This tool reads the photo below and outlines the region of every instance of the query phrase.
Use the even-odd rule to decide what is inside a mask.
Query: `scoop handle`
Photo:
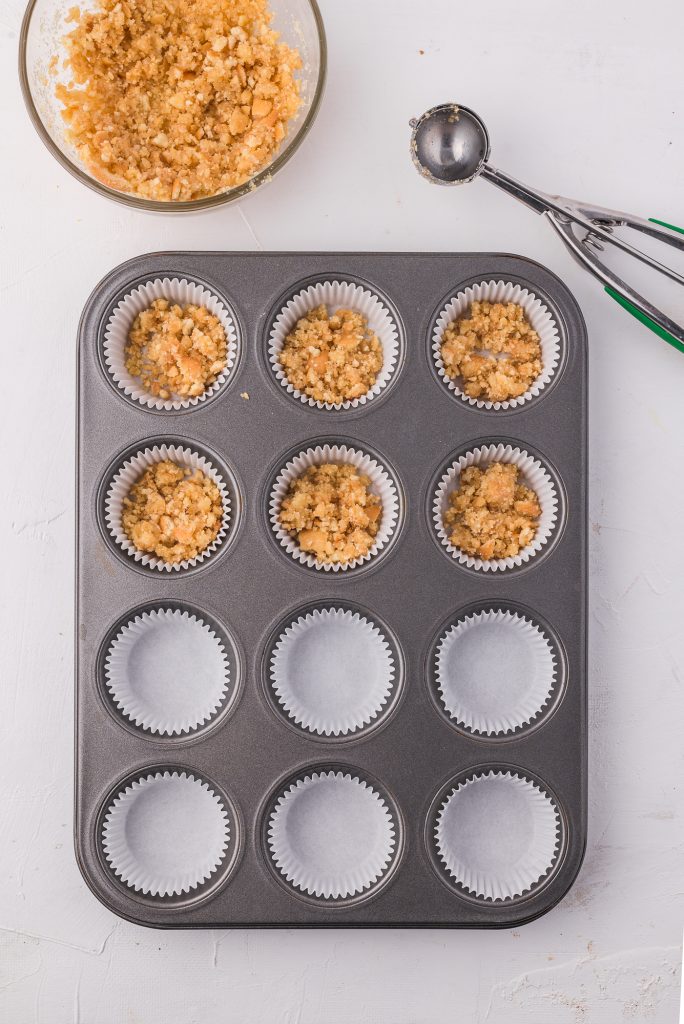
[[[605,285],[605,290],[609,296],[625,309],[640,322],[679,351],[684,353],[684,344],[652,319],[636,305],[609,285]]]

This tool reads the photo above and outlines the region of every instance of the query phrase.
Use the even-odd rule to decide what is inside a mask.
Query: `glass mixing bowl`
[[[257,173],[240,185],[210,196],[188,201],[155,201],[111,188],[97,180],[86,167],[65,135],[65,127],[60,113],[61,105],[55,95],[64,50],[60,41],[69,29],[66,19],[76,0],[30,0],[22,23],[19,51],[19,71],[23,94],[31,118],[42,140],[61,164],[81,182],[103,195],[137,209],[171,212],[197,211],[225,204],[251,192],[274,175],[296,151],[308,133],[318,112],[326,76],[326,42],[323,24],[316,0],[270,0],[274,28],[280,32],[283,40],[300,51],[303,64],[300,76],[302,103],[296,116],[290,123],[287,134],[270,162]],[[58,60],[57,70],[51,74],[49,68],[56,53]]]

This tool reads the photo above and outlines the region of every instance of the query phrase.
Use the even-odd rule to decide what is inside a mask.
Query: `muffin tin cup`
[[[177,608],[158,608],[135,615],[120,630],[111,643],[104,662],[105,686],[111,701],[123,717],[136,727],[153,735],[172,738],[186,735],[208,724],[225,704],[232,684],[229,659],[222,642],[213,629],[196,614]]]
[[[312,284],[295,294],[281,309],[277,315],[269,334],[268,347],[269,362],[276,379],[288,393],[310,407],[322,410],[334,411],[354,409],[367,404],[380,394],[392,379],[400,359],[400,332],[394,316],[380,297],[368,288],[349,281],[327,280]],[[285,369],[280,363],[279,358],[287,337],[300,319],[320,305],[325,305],[331,313],[341,308],[351,309],[365,316],[369,327],[378,338],[382,346],[383,364],[375,382],[363,396],[338,403],[322,402],[310,397],[290,383]]]
[[[223,801],[208,782],[184,770],[164,770],[142,775],[121,789],[108,804],[102,820],[101,844],[103,855],[111,871],[121,883],[140,895],[154,897],[179,897],[196,890],[215,875],[229,856],[229,847],[238,840],[232,833],[228,811]]]
[[[343,444],[326,444],[304,450],[288,461],[278,474],[272,488],[269,503],[269,518],[274,534],[282,548],[296,561],[310,568],[327,572],[339,573],[356,568],[377,558],[390,541],[398,526],[400,507],[397,486],[387,470],[376,460],[362,451]],[[318,562],[313,555],[304,552],[280,524],[279,515],[282,503],[291,482],[298,477],[308,468],[327,463],[350,464],[370,479],[370,490],[379,496],[382,502],[382,514],[379,527],[372,546],[366,554],[344,563]]]
[[[350,770],[332,769],[309,772],[284,787],[269,815],[266,829],[267,853],[274,868],[290,886],[309,897],[339,901],[358,897],[375,887],[387,876],[397,850],[397,823],[386,801],[371,784]]]
[[[146,281],[125,294],[113,308],[104,330],[103,353],[104,365],[115,386],[132,401],[151,410],[174,412],[197,407],[216,394],[230,377],[237,358],[238,344],[238,333],[235,319],[224,302],[202,284],[185,278],[165,277]],[[137,316],[148,308],[161,297],[182,306],[191,304],[205,307],[218,318],[226,334],[226,366],[216,380],[199,396],[184,398],[177,395],[166,400],[151,394],[145,389],[140,378],[131,375],[126,368],[126,350],[130,330]]]
[[[299,616],[282,631],[271,653],[269,679],[272,692],[279,706],[292,722],[304,731],[326,738],[352,736],[373,723],[386,707],[396,686],[396,668],[392,649],[378,626],[358,612],[338,607],[314,609]]]
[[[529,725],[540,715],[551,699],[557,684],[557,668],[553,647],[540,627],[522,615],[509,610],[497,609],[475,612],[462,618],[441,634],[434,657],[434,672],[441,708],[452,721],[473,734],[489,737],[499,737],[511,734]]]
[[[469,286],[447,302],[438,315],[433,329],[431,350],[438,374],[450,391],[464,402],[478,409],[499,411],[514,409],[537,397],[552,379],[559,366],[561,358],[561,335],[554,316],[541,299],[527,288],[519,284],[502,280],[490,280]],[[460,378],[448,377],[441,355],[442,339],[447,326],[465,315],[474,301],[482,301],[506,303],[512,302],[522,306],[529,322],[539,336],[542,362],[542,372],[523,395],[503,401],[492,401],[473,398],[464,393],[460,385]]]
[[[492,902],[512,900],[534,890],[550,873],[558,860],[562,835],[560,812],[552,798],[537,784],[512,771],[492,770],[472,775],[451,788],[443,799],[436,814],[433,837],[437,856],[449,879],[475,899]]]
[[[177,445],[160,444],[140,451],[125,461],[108,483],[104,503],[104,519],[110,535],[118,547],[135,562],[151,570],[170,573],[192,568],[206,561],[220,546],[226,537],[230,528],[231,502],[226,484],[222,476],[207,457],[189,448]],[[129,539],[124,530],[122,521],[123,503],[131,488],[148,468],[156,463],[169,460],[190,471],[200,470],[216,484],[220,492],[223,508],[222,523],[216,538],[206,549],[193,558],[176,563],[169,563],[155,556],[137,549]]]
[[[560,499],[553,479],[542,463],[524,450],[509,444],[500,443],[483,445],[459,456],[440,477],[432,503],[432,515],[434,527],[441,545],[455,561],[471,570],[495,573],[521,567],[538,555],[549,542],[557,528],[560,509]],[[542,510],[533,541],[514,556],[486,560],[468,555],[450,542],[444,523],[444,515],[449,507],[449,495],[458,488],[460,473],[471,466],[477,466],[484,469],[495,461],[517,465],[519,472],[518,481],[533,490],[537,495]]]

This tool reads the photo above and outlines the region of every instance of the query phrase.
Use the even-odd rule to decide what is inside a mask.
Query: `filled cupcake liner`
[[[117,471],[108,486],[105,501],[105,519],[107,527],[116,544],[128,555],[141,565],[162,572],[180,571],[200,564],[219,548],[229,529],[231,510],[231,502],[226,484],[221,475],[207,458],[191,449],[182,446],[161,444],[142,450],[128,459]],[[131,488],[150,466],[167,459],[190,471],[199,469],[215,483],[220,492],[223,508],[222,523],[216,538],[206,549],[193,558],[171,563],[136,548],[125,533],[122,521],[123,503]]]
[[[441,311],[435,324],[432,339],[432,351],[438,374],[450,390],[460,397],[463,401],[479,409],[494,410],[503,410],[516,408],[540,394],[553,377],[559,365],[561,354],[561,339],[558,327],[551,312],[537,296],[519,284],[499,280],[484,282],[468,287],[451,299]],[[461,389],[460,378],[449,378],[441,356],[441,349],[444,332],[449,324],[464,316],[474,301],[482,301],[506,303],[512,302],[522,306],[528,320],[540,339],[542,370],[540,374],[524,394],[507,400],[494,402],[470,397]]]
[[[107,809],[103,822],[101,839],[104,855],[112,871],[126,886],[143,895],[165,897],[180,896],[193,890],[212,877],[223,862],[232,839],[228,814],[223,802],[208,783],[184,771],[166,771],[153,772],[134,781],[118,794]]]
[[[472,777],[458,784],[446,797],[439,809],[434,830],[434,838],[439,858],[450,877],[472,895],[485,900],[496,901],[513,899],[531,890],[551,871],[557,858],[561,839],[560,813],[552,799],[534,783],[512,772],[492,770]]]
[[[550,539],[557,524],[559,509],[559,499],[554,482],[544,466],[524,450],[507,444],[500,443],[481,446],[460,456],[441,477],[433,501],[433,522],[440,541],[451,556],[461,564],[478,571],[499,572],[521,566],[538,554]],[[451,543],[444,525],[444,515],[449,506],[449,495],[458,488],[460,472],[471,466],[478,466],[484,469],[493,462],[513,463],[520,471],[518,481],[533,490],[539,499],[541,511],[535,535],[531,543],[523,548],[514,556],[486,560],[466,554]]]
[[[105,683],[112,700],[122,715],[140,729],[162,736],[182,736],[209,722],[224,702],[230,682],[230,668],[225,648],[213,629],[197,616],[186,611],[166,608],[143,612],[128,622],[113,640],[105,659]]]
[[[204,286],[185,278],[157,278],[139,285],[120,300],[111,314],[105,328],[103,349],[105,365],[117,386],[131,399],[150,409],[170,411],[177,411],[194,407],[205,401],[219,390],[229,377],[237,355],[238,336],[235,321],[223,302]],[[131,375],[126,368],[126,349],[130,330],[137,316],[161,297],[183,306],[191,304],[205,307],[218,318],[225,331],[227,344],[226,366],[215,382],[206,389],[202,395],[182,398],[176,395],[166,400],[151,394],[145,389],[140,378]]]
[[[293,296],[277,315],[269,336],[268,354],[272,369],[279,383],[294,397],[314,408],[330,410],[348,410],[366,404],[379,394],[389,382],[396,368],[400,353],[400,342],[399,331],[393,316],[379,297],[368,289],[346,281],[333,280],[313,284]],[[342,308],[351,309],[365,316],[370,328],[380,341],[383,352],[383,364],[375,382],[365,394],[357,398],[337,403],[324,402],[313,399],[291,384],[279,360],[285,341],[300,319],[320,305],[326,305],[330,313]]]
[[[312,610],[292,622],[281,634],[271,655],[270,672],[271,685],[278,703],[292,721],[304,730],[326,737],[349,735],[367,726],[379,715],[389,699],[394,684],[395,670],[392,650],[378,627],[357,612],[336,608]]]
[[[388,472],[374,459],[361,451],[346,446],[325,444],[304,450],[288,462],[279,473],[272,489],[269,504],[270,521],[276,537],[281,545],[293,559],[310,568],[327,571],[342,572],[359,566],[376,557],[389,541],[396,527],[399,514],[399,498],[396,486]],[[348,464],[355,466],[360,473],[369,477],[371,491],[380,497],[382,504],[382,515],[374,543],[366,554],[344,563],[318,562],[314,556],[301,550],[294,538],[289,535],[281,525],[279,519],[280,508],[290,483],[310,467],[327,463]]]
[[[290,884],[307,895],[325,899],[344,899],[359,895],[379,881],[386,872],[393,858],[396,845],[395,826],[392,814],[383,798],[366,782],[347,772],[331,770],[304,776],[289,786],[278,799],[269,819],[267,832],[270,855],[276,868]]]
[[[492,610],[471,614],[450,627],[438,642],[435,660],[435,677],[442,706],[451,719],[471,732],[488,736],[498,736],[514,732],[531,723],[549,702],[555,686],[556,666],[552,645],[539,627],[521,615],[505,610]]]

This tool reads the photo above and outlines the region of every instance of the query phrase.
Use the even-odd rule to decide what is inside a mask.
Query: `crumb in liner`
[[[461,471],[457,489],[449,495],[449,506],[444,515],[444,526],[450,543],[468,555],[486,559],[513,557],[532,542],[536,534],[541,509],[537,493],[518,482],[519,469],[515,464],[495,462],[483,470],[474,465]]]

